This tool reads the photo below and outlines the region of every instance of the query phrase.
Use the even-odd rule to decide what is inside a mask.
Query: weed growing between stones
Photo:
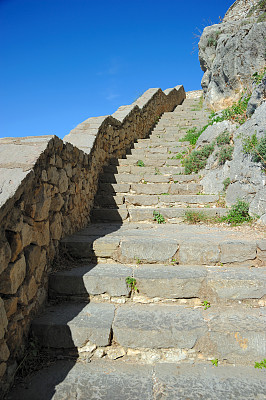
[[[221,221],[223,222],[227,222],[229,224],[234,226],[239,225],[245,222],[251,222],[255,219],[249,215],[249,204],[246,202],[242,200],[238,200],[236,204],[233,205],[227,215],[223,217],[221,217]]]
[[[201,222],[206,222],[207,220],[207,219],[206,215],[202,212],[190,211],[186,211],[184,221],[189,223],[191,224],[195,224]]]
[[[201,129],[199,130],[198,131],[196,127],[192,128],[188,130],[187,130],[186,134],[183,138],[179,139],[180,142],[189,141],[192,146],[196,146],[195,145],[199,137],[207,128],[210,124],[210,123],[206,125]]]
[[[137,166],[141,167],[145,167],[145,165],[143,161],[142,160],[138,160],[136,164]]]
[[[263,369],[261,368],[266,368],[266,359],[265,359],[260,362],[255,362],[254,368]]]
[[[131,292],[139,292],[138,288],[136,286],[136,279],[131,277],[127,277],[126,279],[126,283],[130,289]]]
[[[242,137],[243,149],[246,154],[251,154],[252,156],[252,161],[260,163],[262,163],[264,169],[265,167],[266,169],[266,132],[265,134],[259,141],[258,139],[256,135],[257,134],[254,134],[250,137]]]
[[[155,168],[155,175],[162,175],[162,174],[158,168],[156,166]]]
[[[211,359],[212,365],[213,365],[217,367],[218,367],[218,359],[217,358],[212,360]]]
[[[260,84],[266,72],[266,67],[264,67],[260,72],[256,72],[252,75],[253,79],[253,83],[257,84],[256,85]],[[266,13],[264,13],[265,15],[265,20],[266,18]]]
[[[219,152],[216,153],[217,158],[218,156],[218,161],[219,165],[223,165],[228,159],[228,161],[232,160],[233,150],[234,150],[234,146],[228,145],[224,145],[226,146],[222,146]]]
[[[210,156],[214,149],[214,143],[206,145],[201,149],[199,150],[194,150],[183,160],[182,164],[185,168],[185,174],[190,174],[193,172],[197,173],[197,172],[205,167],[207,163],[208,157]]]
[[[153,221],[155,221],[159,224],[166,223],[165,220],[165,219],[159,212],[154,210],[153,213]]]
[[[230,178],[229,177],[225,179],[224,178],[223,184],[224,186],[223,191],[226,191],[231,182]]]
[[[221,133],[216,139],[216,142],[219,147],[222,146],[231,144],[230,143],[232,138],[232,134],[229,134],[231,133],[224,131],[226,132]]]
[[[205,310],[211,307],[210,302],[209,302],[205,300],[202,302],[202,306],[204,307],[204,311]]]
[[[242,97],[235,103],[232,106],[225,109],[218,115],[217,113],[213,112],[211,113],[210,118],[210,125],[211,125],[216,122],[221,122],[225,120],[230,120],[237,123],[241,124],[245,123],[248,118],[246,114],[247,107],[251,94],[249,93],[243,93]]]

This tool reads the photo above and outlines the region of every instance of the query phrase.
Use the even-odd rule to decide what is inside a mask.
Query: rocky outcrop
[[[265,5],[265,1],[250,1],[238,0],[229,9],[222,23],[210,26],[205,28],[201,37],[199,44],[199,61],[204,74],[201,82],[206,103],[217,110],[224,108],[230,105],[235,101],[239,99],[244,89],[251,90],[251,87],[254,73],[259,72],[265,67],[265,42],[266,36]]]
[[[250,138],[255,134],[259,140],[266,135],[265,126],[266,128],[266,102],[263,102],[257,109],[251,118],[244,124],[238,128],[237,125],[227,121],[220,122],[209,127],[205,131],[198,140],[197,147],[200,147],[205,144],[213,142],[218,135],[223,132],[229,132],[232,134],[234,149],[231,161],[227,161],[221,166],[217,165],[216,148],[208,160],[208,164],[203,172],[204,176],[201,182],[205,193],[224,193],[227,206],[231,206],[237,202],[237,199],[242,199],[250,204],[249,211],[251,215],[256,215],[260,217],[260,222],[266,225],[266,177],[261,162],[254,162],[251,154],[246,153],[243,149],[243,144],[246,138]],[[225,186],[226,179],[228,187]]]

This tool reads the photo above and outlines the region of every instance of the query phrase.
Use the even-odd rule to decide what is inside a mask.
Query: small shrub
[[[191,211],[186,211],[184,221],[189,223],[191,224],[195,224],[197,223],[206,221],[206,216],[203,212]]]
[[[202,302],[202,306],[204,306],[204,310],[205,310],[211,307],[210,302],[209,302],[205,300]]]
[[[219,147],[225,145],[230,144],[231,137],[232,137],[230,133],[226,132],[221,133],[216,139],[216,142]]]
[[[265,134],[259,141],[258,139],[256,135],[257,134],[254,134],[250,137],[244,137],[243,140],[243,149],[245,153],[253,155],[252,156],[252,160],[255,162],[261,162],[264,168],[265,166],[266,168],[266,132]]]
[[[183,159],[184,155],[180,153],[178,153],[174,156],[170,158],[172,159]]]
[[[250,222],[254,219],[249,215],[249,204],[246,202],[242,200],[238,200],[236,204],[233,205],[227,215],[221,218],[221,221],[223,221],[228,223],[232,225],[239,225],[245,222]]]
[[[255,362],[254,368],[263,369],[261,368],[266,368],[266,359],[265,359],[260,362]]]
[[[193,146],[195,145],[199,137],[206,129],[209,125],[209,124],[205,126],[201,129],[199,130],[198,131],[196,127],[189,129],[186,134],[183,138],[179,139],[180,142],[188,141]]]
[[[138,160],[136,164],[137,166],[141,167],[145,167],[145,165],[143,161],[142,160]]]
[[[227,145],[222,147],[217,155],[218,155],[218,161],[220,165],[222,165],[228,160],[232,160],[232,156],[234,148],[233,146]]]
[[[213,365],[217,367],[218,367],[218,359],[217,358],[212,360],[211,359],[212,365]]]
[[[212,124],[216,122],[220,122],[225,120],[229,120],[242,124],[247,120],[246,112],[248,103],[251,96],[251,94],[243,94],[241,98],[235,103],[230,107],[229,107],[222,111],[221,116],[217,116],[217,114],[213,112],[210,116],[210,124]]]
[[[260,72],[256,72],[252,75],[253,79],[253,83],[257,84],[256,85],[260,84],[266,72],[266,67],[264,67],[264,69]],[[266,13],[264,13],[265,14],[266,16]]]
[[[165,223],[165,218],[157,211],[153,211],[153,220],[157,222],[159,224]]]
[[[229,177],[227,178],[223,181],[224,189],[222,190],[226,191],[231,182],[230,178]]]
[[[198,150],[194,150],[185,158],[184,159],[182,163],[185,168],[185,174],[190,174],[193,172],[197,173],[200,169],[202,169],[206,166],[208,158],[213,151],[214,149],[214,144],[208,144],[210,145],[205,145],[202,149]]]

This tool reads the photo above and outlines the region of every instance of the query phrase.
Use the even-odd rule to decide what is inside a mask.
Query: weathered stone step
[[[124,204],[120,205],[115,204],[113,205],[111,201],[108,205],[108,206],[112,206],[112,208],[93,208],[91,214],[91,221],[94,222],[110,222],[115,221],[120,222],[124,221],[129,217],[129,213],[127,208]],[[116,199],[114,199],[115,203]]]
[[[168,175],[172,175],[175,177],[174,178],[179,176],[180,175],[184,176],[183,171],[184,173],[184,167],[168,166],[157,167],[155,166],[150,167],[146,166],[145,167],[141,167],[134,165],[125,165],[121,166],[117,165],[110,165],[103,168],[104,172],[117,173],[128,173],[144,175],[145,174]],[[191,174],[192,177],[196,175],[197,174]]]
[[[116,224],[111,222],[107,224],[102,223],[92,224],[78,233],[61,240],[60,245],[64,253],[68,253],[71,257],[79,259],[104,258],[112,259],[116,262],[129,263],[135,263],[138,258],[145,263],[169,263],[174,258],[179,264],[188,265],[231,265],[250,266],[265,265],[266,253],[266,240],[255,234],[247,234],[221,227],[215,227],[183,224],[179,224],[178,229],[174,225],[168,224],[132,223]],[[130,212],[135,211],[131,208]],[[214,210],[219,212],[218,208]]]
[[[175,349],[187,352],[192,349],[195,353],[200,352],[204,360],[215,354],[218,359],[232,363],[253,364],[254,360],[264,358],[266,349],[265,312],[262,308],[249,308],[239,305],[223,307],[213,306],[207,309],[168,304],[125,304],[116,306],[106,303],[67,303],[49,307],[45,313],[32,322],[32,332],[42,346],[50,348],[71,349],[77,348],[79,352],[85,351],[87,346],[106,347],[114,342],[125,350],[125,354],[130,349]]]
[[[202,302],[207,299],[210,304],[220,303],[224,304],[230,302],[248,300],[259,300],[262,306],[266,300],[266,275],[264,269],[260,268],[236,267],[216,267],[196,266],[176,265],[173,261],[172,265],[160,265],[142,264],[140,259],[136,265],[130,266],[115,263],[89,264],[67,270],[62,270],[50,276],[49,285],[50,297],[65,297],[69,300],[73,297],[91,298],[95,295],[105,295],[105,300],[121,302],[120,298],[130,301],[151,301],[198,298]],[[138,291],[129,300],[130,289],[126,283],[126,278],[135,276]]]
[[[158,185],[157,194],[148,194],[152,191],[147,187],[153,184],[147,185],[140,184],[137,189],[139,194],[125,194],[125,202],[136,205],[148,205],[149,201],[151,205],[162,203],[167,204],[192,205],[202,205],[211,203],[215,203],[219,197],[218,195],[212,195],[182,194],[162,194],[162,190],[161,187],[166,184],[154,184],[153,191]],[[185,189],[187,185],[181,184],[170,184],[169,186],[171,193],[175,193],[180,190],[181,192]],[[132,188],[137,186],[132,185]],[[144,195],[140,195],[141,192]],[[211,208],[207,208],[208,211]]]
[[[101,192],[110,193],[128,193],[131,191],[132,194],[146,194],[151,195],[160,194],[171,195],[173,194],[188,195],[188,197],[183,197],[172,199],[171,198],[171,202],[190,203],[195,203],[199,204],[212,203],[218,200],[219,196],[217,195],[198,195],[197,193],[201,192],[202,188],[202,185],[195,183],[134,183],[135,179],[131,179],[134,181],[131,183],[119,183],[115,184],[111,183],[104,183],[100,182],[98,192],[99,195]],[[127,180],[130,181],[130,178]]]
[[[170,350],[165,357],[166,363],[158,363],[154,365],[143,365],[139,363],[105,360],[94,360],[89,363],[85,363],[69,361],[58,361],[45,369],[36,373],[21,384],[15,387],[6,400],[19,400],[23,399],[32,400],[40,399],[39,394],[42,393],[46,395],[41,400],[51,399],[55,400],[70,399],[131,400],[137,400],[141,398],[147,400],[159,400],[163,398],[171,400],[205,399],[218,400],[246,400],[263,399],[266,391],[265,371],[256,369],[252,366],[242,366],[222,365],[220,359],[218,368],[211,365],[211,361],[195,365],[166,362],[170,354]],[[150,358],[156,361],[155,355],[151,353]]]
[[[142,174],[120,173],[116,174],[112,173],[107,173],[101,174],[99,178],[102,183],[145,183],[143,182],[152,183],[168,183],[172,182],[176,183],[191,182],[195,181],[199,179],[199,175],[175,175],[171,174],[167,175],[159,174],[155,174],[153,170],[153,174],[145,173],[147,174]]]
[[[156,158],[156,155],[159,159],[160,157],[171,158],[171,154],[175,155],[175,154],[183,152],[187,154],[188,150],[184,145],[183,147],[180,141],[180,146],[177,142],[175,146],[161,147],[163,146],[157,147],[159,146],[155,147],[136,148],[131,150],[131,155],[133,155],[137,157],[147,157]]]
[[[171,148],[179,148],[183,150],[183,148],[189,146],[190,144],[191,143],[187,141],[183,142],[177,142],[175,139],[174,141],[165,143],[162,140],[162,143],[156,142],[157,143],[151,142],[150,141],[147,143],[138,141],[134,146],[135,149],[140,149],[147,148],[151,149],[166,148],[168,152]]]
[[[169,154],[167,157],[163,157],[163,155],[156,157],[142,157],[143,159],[139,157],[128,155],[126,159],[119,159],[119,166],[129,166],[127,165],[137,166],[138,161],[143,161],[145,166],[161,167],[164,166],[179,166],[181,165],[181,161],[177,159],[174,159],[168,158]],[[144,168],[142,167],[140,166],[140,168]]]
[[[195,174],[187,175],[175,175],[171,174],[167,175],[159,174],[156,175],[153,168],[153,174],[147,173],[142,174],[120,173],[114,174],[116,173],[107,173],[101,174],[99,178],[100,182],[107,183],[139,183],[143,181],[153,183],[168,183],[171,181],[182,183],[183,182],[191,182],[199,180],[199,175]],[[138,172],[140,169],[138,166]],[[144,167],[142,171],[145,171]]]
[[[134,206],[141,205],[147,207],[136,207],[132,208],[128,207],[130,221],[135,222],[144,222],[142,221],[150,222],[154,221],[154,211],[158,212],[164,217],[167,222],[174,223],[181,223],[186,221],[186,215],[188,211],[203,214],[207,218],[219,217],[225,215],[228,210],[224,208],[217,207],[213,208],[195,207],[189,207],[191,208],[183,207],[174,207],[173,205],[178,203],[170,203],[171,199],[164,198],[160,197],[160,199],[152,198],[154,199],[147,198],[147,195],[145,199],[143,194],[142,199],[136,196],[132,196],[129,200],[128,196],[126,202],[130,201]],[[148,207],[152,203],[153,206],[159,205],[159,207],[153,208]],[[168,204],[172,204],[172,207],[163,207]]]

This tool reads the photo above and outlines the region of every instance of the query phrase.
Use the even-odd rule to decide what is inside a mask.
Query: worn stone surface
[[[170,298],[186,298],[199,297],[200,288],[203,281],[207,274],[206,270],[199,266],[191,267],[175,265],[170,266],[162,265],[151,266],[149,265],[140,265],[134,272],[134,276],[137,281],[137,286],[141,294],[149,297]]]
[[[138,259],[142,259],[143,261],[154,262],[159,262],[166,261],[174,257],[177,251],[179,246],[177,241],[172,239],[167,240],[155,239],[157,238],[150,239],[146,238],[134,239],[136,238],[129,239],[125,238],[125,239],[121,241],[121,253],[122,259],[126,259],[133,262]]]
[[[49,289],[58,295],[75,295],[94,294],[92,295],[107,293],[111,296],[127,296],[129,293],[129,289],[126,284],[126,278],[132,275],[132,268],[118,264],[99,264],[97,265],[86,265],[81,267],[75,268],[70,271],[61,271],[50,277],[49,284]]]
[[[110,341],[111,326],[114,315],[114,306],[110,304],[65,303],[56,307],[50,307],[45,314],[34,320],[32,327],[33,332],[39,339],[41,344],[53,348],[68,348],[81,347],[89,341],[99,346],[107,346]]]
[[[179,262],[182,264],[189,264],[193,265],[200,264],[210,264],[217,263],[220,258],[220,250],[218,245],[213,241],[206,242],[208,241],[190,240],[192,241],[180,243],[179,256]]]
[[[0,340],[4,337],[8,323],[8,322],[4,305],[2,298],[0,298]]]
[[[174,347],[179,348],[192,348],[200,337],[207,331],[207,327],[199,311],[191,309],[184,309],[179,306],[173,306],[135,305],[133,306],[124,306],[118,309],[114,320],[113,327],[114,338],[116,342],[123,346],[133,348],[170,348]]]
[[[260,268],[252,268],[252,269],[243,267],[229,268],[213,267],[209,269],[207,279],[207,287],[212,289],[219,299],[229,299],[242,300],[248,298],[260,298],[266,295],[266,274],[264,270]]]
[[[203,399],[222,400],[238,400],[242,399],[255,400],[263,399],[266,387],[262,371],[257,371],[252,367],[236,366],[238,367],[219,365],[219,368],[206,364],[194,365],[158,364],[155,368],[156,381],[154,391],[156,400],[164,398],[186,400],[198,400]]]
[[[211,354],[215,353],[217,358],[227,360],[232,363],[237,362],[248,364],[253,362],[257,359],[263,359],[266,350],[265,317],[265,312],[261,309],[244,309],[238,308],[230,309],[218,309],[214,311],[210,309],[206,310],[206,317],[209,321],[208,324],[210,331],[209,338],[205,338],[204,344],[200,344],[199,347],[204,354]]]
[[[226,242],[220,244],[221,252],[221,257],[220,259],[222,263],[226,263],[235,262],[235,261],[240,262],[248,260],[252,260],[256,258],[256,248],[257,250],[256,242],[248,241],[243,242],[231,241],[226,241]]]

